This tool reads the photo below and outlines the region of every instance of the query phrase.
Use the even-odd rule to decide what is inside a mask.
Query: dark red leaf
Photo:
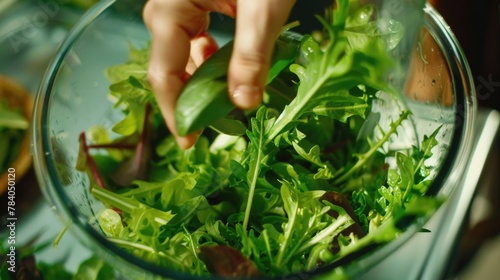
[[[354,210],[349,201],[344,195],[338,192],[332,191],[328,191],[320,197],[320,201],[327,201],[330,203],[343,208],[347,213],[354,221],[355,223],[348,227],[341,232],[342,236],[347,236],[353,233],[359,238],[363,238],[366,234],[364,230],[361,226],[358,218],[354,211]],[[340,249],[336,236],[332,242],[332,246],[331,251],[337,254]],[[338,218],[339,214],[335,211],[332,210],[327,213],[334,218]]]
[[[226,277],[238,277],[240,278],[261,276],[261,272],[256,267],[254,263],[243,255],[240,251],[228,246],[218,245],[213,246],[205,246],[201,247],[199,257],[206,264],[208,271],[215,275]]]

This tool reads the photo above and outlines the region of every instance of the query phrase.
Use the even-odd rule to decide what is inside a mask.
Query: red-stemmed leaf
[[[96,165],[94,160],[90,154],[90,149],[87,143],[85,132],[81,132],[79,138],[80,146],[79,153],[77,161],[76,169],[80,171],[87,171],[90,176],[89,176],[95,183],[97,185],[102,188],[108,189],[103,178],[100,173]]]
[[[139,141],[135,147],[134,154],[120,165],[117,169],[110,177],[118,186],[125,187],[130,186],[131,182],[135,180],[144,180],[148,178],[149,165],[151,161],[151,145],[149,137],[149,132],[151,129],[151,105],[148,103],[146,107],[142,131],[139,138]]]

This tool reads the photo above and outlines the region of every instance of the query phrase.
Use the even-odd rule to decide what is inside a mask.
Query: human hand
[[[176,138],[179,145],[183,148],[188,148],[194,144],[198,135],[192,134],[182,138],[176,132],[174,115],[176,101],[187,79],[202,62],[218,49],[216,42],[206,31],[209,24],[209,12],[218,12],[236,18],[236,31],[233,51],[228,70],[228,86],[230,99],[239,109],[249,109],[258,106],[261,101],[274,43],[296,0],[149,0],[145,5],[143,13],[144,21],[152,36],[151,54],[148,75],[151,84],[155,92],[159,106],[168,128]]]

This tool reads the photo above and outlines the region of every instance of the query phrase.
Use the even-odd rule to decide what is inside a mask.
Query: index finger
[[[144,21],[152,36],[151,46],[150,61],[148,71],[148,77],[154,91],[161,112],[171,133],[175,136],[179,145],[183,148],[187,148],[193,144],[196,139],[196,135],[191,135],[184,137],[179,137],[176,132],[174,116],[175,103],[184,83],[183,80],[186,74],[185,69],[189,58],[191,38],[203,28],[205,28],[206,12],[204,13],[195,7],[191,7],[190,1],[156,1],[152,0],[147,2],[144,8]]]

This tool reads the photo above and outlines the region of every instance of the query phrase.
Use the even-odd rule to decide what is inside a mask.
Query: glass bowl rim
[[[123,250],[108,240],[85,221],[79,218],[80,214],[76,206],[71,203],[60,183],[53,164],[51,143],[48,131],[48,111],[52,90],[57,80],[59,70],[73,45],[95,19],[105,13],[117,0],[100,1],[87,11],[67,35],[47,69],[36,96],[33,117],[31,137],[35,171],[43,193],[48,202],[57,207],[58,214],[64,218],[70,218],[77,227],[78,234],[99,244],[109,253],[113,254],[120,259],[132,264],[138,268],[163,277],[203,279],[199,277],[189,276],[145,261]],[[455,128],[449,150],[442,165],[443,167],[433,181],[429,192],[434,195],[444,195],[442,187],[447,183],[449,177],[464,169],[466,161],[471,151],[471,144],[476,107],[473,81],[468,64],[456,38],[444,20],[434,8],[427,3],[424,9],[425,27],[438,32],[430,33],[438,44],[447,61],[453,80],[455,115]],[[418,221],[411,226],[397,239],[385,244],[375,251],[363,256],[358,263],[364,263],[364,269],[377,265],[379,259],[390,254],[403,244],[421,228],[430,217]],[[335,266],[328,265],[315,272],[305,272],[314,274],[332,271],[335,267],[343,266],[343,262],[337,262]],[[356,271],[347,265],[347,271]],[[452,190],[445,194],[450,195]]]

